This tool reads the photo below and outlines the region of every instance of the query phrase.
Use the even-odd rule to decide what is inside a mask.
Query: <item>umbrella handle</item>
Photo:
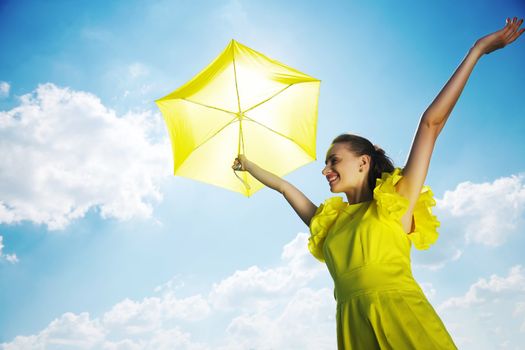
[[[236,171],[241,170],[241,164],[239,164],[237,168],[233,169],[235,176],[243,183],[247,190],[250,190],[251,188],[248,183],[237,174]]]

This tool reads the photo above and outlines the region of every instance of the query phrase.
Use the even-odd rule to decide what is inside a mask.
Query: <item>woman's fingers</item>
[[[508,19],[507,17],[506,22],[504,29],[508,30],[512,25],[512,21],[509,17]]]
[[[513,28],[513,20],[512,20],[508,18],[506,20],[506,24],[502,29],[497,32],[501,33],[499,34],[503,40],[506,40],[506,38],[510,37],[514,31]]]
[[[525,28],[520,29],[522,30],[517,31],[511,36],[508,39],[507,44],[509,44],[516,40],[525,30]]]
[[[517,30],[523,21],[522,19],[517,20],[516,17],[515,17],[512,22],[510,26],[513,31]]]
[[[517,31],[523,22],[523,19],[519,19],[518,21],[516,18],[515,22],[514,20],[512,26],[513,32]]]
[[[512,30],[516,26],[517,22],[518,22],[516,17],[512,18],[514,19],[507,18],[505,29],[506,27],[508,30]]]
[[[514,19],[507,18],[505,27],[502,29],[501,38],[503,46],[504,46],[510,43],[516,39],[522,32],[519,28],[522,24],[523,23],[523,19],[517,19],[517,17],[512,18]]]
[[[511,31],[515,29],[518,22],[517,17],[515,17],[511,19],[509,17],[507,20],[506,27],[508,31]]]
[[[232,166],[233,169],[239,171],[244,171],[244,167],[242,163],[239,158],[237,158],[234,160],[234,164]]]
[[[512,30],[506,35],[505,40],[505,44],[508,44],[512,42],[523,33],[524,29],[519,29],[523,22],[523,19],[518,20],[520,21],[515,21],[512,26]]]

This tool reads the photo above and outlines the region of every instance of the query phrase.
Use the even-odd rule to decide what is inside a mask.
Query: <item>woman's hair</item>
[[[358,156],[365,155],[369,155],[371,159],[370,168],[368,175],[368,185],[372,192],[375,187],[377,178],[381,178],[382,172],[391,172],[395,169],[392,160],[386,155],[384,150],[377,145],[372,144],[369,140],[354,134],[346,133],[338,136],[332,141],[332,144],[339,143],[344,143],[348,146],[349,150]]]

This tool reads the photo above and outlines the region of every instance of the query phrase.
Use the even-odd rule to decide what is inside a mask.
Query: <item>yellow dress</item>
[[[412,244],[419,249],[426,249],[437,240],[439,222],[430,210],[435,204],[432,192],[428,186],[424,186],[414,209],[414,231],[407,235],[399,221],[408,208],[409,201],[397,193],[394,186],[402,178],[401,169],[397,168],[391,173],[383,173],[382,178],[377,180],[373,200],[350,205],[338,197],[330,198],[320,205],[310,223],[309,251],[319,260],[325,262],[334,281],[334,296],[337,302],[336,320],[338,348],[363,350],[382,349],[408,350],[457,349],[449,333],[412,275],[410,261],[410,251]]]

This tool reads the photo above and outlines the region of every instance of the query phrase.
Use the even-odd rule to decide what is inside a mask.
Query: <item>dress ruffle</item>
[[[408,235],[408,237],[413,243],[417,249],[428,249],[430,245],[434,244],[438,237],[437,227],[439,227],[440,223],[435,215],[432,214],[431,207],[436,205],[431,189],[427,186],[424,186],[415,206],[413,215],[414,219],[415,230]]]
[[[323,251],[324,241],[330,228],[331,228],[336,219],[339,214],[347,205],[341,197],[331,197],[319,206],[315,214],[312,218],[310,224],[310,231],[311,235],[308,244],[308,248],[313,256],[323,263],[325,261]]]
[[[432,191],[429,186],[423,186],[419,197],[415,205],[413,213],[414,224],[415,230],[407,235],[416,248],[422,250],[427,249],[437,240],[438,236],[437,227],[441,226],[436,216],[432,214],[431,207],[436,205]],[[376,186],[374,190],[374,198],[376,201],[379,215],[385,219],[392,220],[400,220],[409,207],[409,200],[396,192],[395,186],[403,177],[401,168],[397,168],[391,173],[383,173],[381,179],[377,179]]]
[[[391,173],[383,172],[381,179],[376,179],[376,185],[374,189],[374,199],[375,199],[380,217],[385,219],[400,220],[408,208],[409,204],[409,200],[401,195],[396,191],[395,186],[402,178],[401,169],[397,168]]]

